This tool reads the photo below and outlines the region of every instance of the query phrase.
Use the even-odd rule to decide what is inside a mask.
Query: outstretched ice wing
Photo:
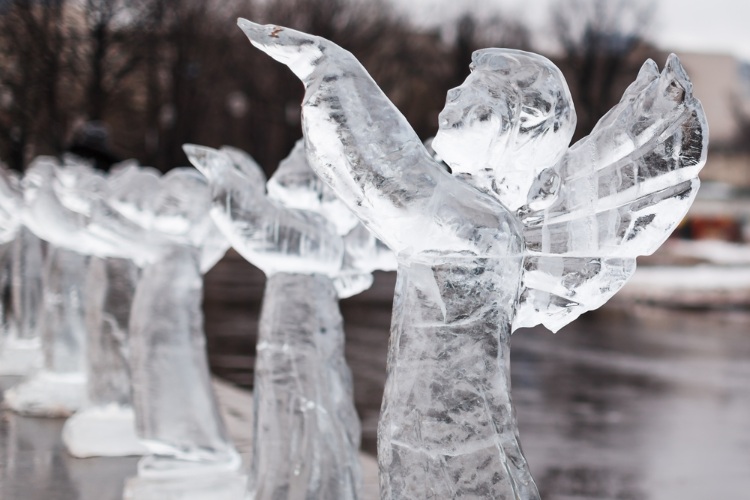
[[[542,173],[530,192],[528,206],[522,209],[526,252],[522,293],[513,328],[543,324],[552,331],[556,331],[586,311],[600,307],[620,289],[635,270],[635,257],[653,253],[665,240],[685,215],[695,196],[699,185],[698,174],[705,162],[708,139],[707,123],[700,102],[692,96],[692,86],[677,57],[671,54],[663,71],[660,75],[653,60],[646,62],[635,81],[626,91],[620,103],[602,118],[590,135],[573,145],[558,164]]]

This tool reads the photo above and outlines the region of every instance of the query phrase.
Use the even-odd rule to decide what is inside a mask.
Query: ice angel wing
[[[671,54],[663,72],[659,73],[653,60],[645,63],[636,80],[626,91],[621,101],[601,119],[590,135],[573,145],[555,166],[542,172],[530,191],[527,206],[521,209],[526,248],[522,291],[513,328],[542,324],[554,332],[585,312],[601,306],[619,290],[635,270],[636,256],[651,254],[660,246],[685,215],[695,196],[699,185],[698,174],[706,160],[708,133],[706,119],[700,102],[692,96],[692,86],[677,57]]]

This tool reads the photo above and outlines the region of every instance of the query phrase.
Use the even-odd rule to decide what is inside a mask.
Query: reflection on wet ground
[[[694,312],[679,310],[610,308],[585,315],[555,335],[542,328],[518,331],[512,340],[512,381],[522,443],[540,491],[545,500],[599,499],[702,500],[713,498],[744,498],[750,490],[750,311]],[[354,375],[356,405],[363,423],[363,449],[376,453],[376,427],[385,376],[385,364],[394,274],[377,273],[374,288],[341,303],[347,336],[346,354]],[[252,353],[264,278],[250,266],[236,265],[216,268],[208,277],[207,290],[224,301],[220,311],[207,300],[207,325],[221,321],[223,329],[213,331],[209,340],[212,363],[218,374],[251,388],[252,382]],[[228,296],[235,307],[226,307]]]
[[[137,458],[133,457],[112,459],[102,458],[76,459],[66,453],[60,437],[64,419],[29,418],[21,417],[3,410],[0,414],[0,500],[121,500],[124,481],[135,473]],[[14,379],[0,376],[0,390],[13,386]]]
[[[712,498],[743,498],[750,487],[750,315],[733,313],[692,313],[673,311],[643,310],[637,316],[611,312],[588,316],[555,336],[541,330],[519,332],[513,343],[513,390],[524,448],[544,499],[590,498],[702,500]]]
[[[512,360],[513,390],[523,446],[544,500],[601,499],[678,500],[736,499],[748,497],[750,482],[750,312],[696,312],[644,309],[635,312],[609,309],[584,316],[555,336],[542,329],[523,330],[514,335]],[[106,500],[119,498],[124,479],[134,473],[136,459],[72,459],[65,454],[59,439],[62,421],[23,418],[3,413],[0,422],[0,500]],[[217,374],[251,388],[254,337],[263,288],[262,274],[236,263],[207,276],[206,315],[211,362]],[[374,454],[376,425],[384,381],[393,274],[378,274],[374,289],[341,303],[347,331],[347,356],[354,375],[356,405],[363,421],[363,448]]]

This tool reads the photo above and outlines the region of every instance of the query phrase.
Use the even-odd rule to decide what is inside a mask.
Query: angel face
[[[489,164],[493,149],[505,150],[514,115],[516,98],[515,93],[498,91],[496,87],[493,75],[475,71],[470,74],[462,85],[449,91],[444,109],[439,116],[439,130],[433,142],[433,147],[443,160],[447,162],[456,173],[470,173]],[[472,147],[466,147],[469,142]]]
[[[569,91],[561,73],[550,61],[539,55],[508,49],[484,49],[473,53],[472,72],[462,85],[449,91],[446,104],[439,117],[439,130],[433,143],[434,148],[456,173],[466,173],[474,176],[491,175],[498,185],[495,189],[501,198],[525,196],[524,190],[542,169],[555,163],[565,151],[575,129],[575,116]],[[517,191],[510,195],[502,192],[506,183]],[[516,205],[517,201],[503,200],[508,205]]]

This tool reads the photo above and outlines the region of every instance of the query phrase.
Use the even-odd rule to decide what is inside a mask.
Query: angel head
[[[471,73],[462,85],[449,91],[446,104],[439,117],[439,130],[433,142],[434,149],[456,174],[460,174],[494,192],[509,209],[516,209],[525,202],[528,189],[536,176],[545,168],[557,162],[567,148],[575,129],[576,119],[571,96],[563,75],[556,66],[543,56],[518,50],[493,48],[475,51],[472,56]]]

